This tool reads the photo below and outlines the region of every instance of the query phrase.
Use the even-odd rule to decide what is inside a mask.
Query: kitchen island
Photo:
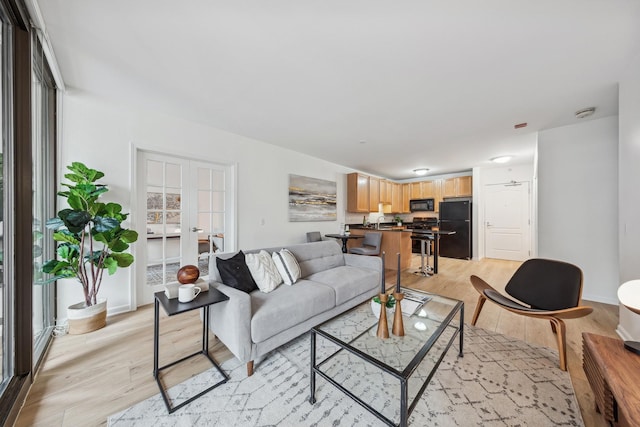
[[[362,236],[366,233],[373,232],[382,232],[381,250],[379,254],[386,253],[385,266],[386,269],[397,270],[398,268],[397,254],[400,253],[401,257],[400,270],[410,268],[412,253],[412,245],[411,238],[412,230],[407,230],[400,227],[385,227],[381,229],[357,228],[351,227],[350,231],[351,235]],[[358,239],[357,241],[348,241],[348,248],[360,246],[363,243]]]

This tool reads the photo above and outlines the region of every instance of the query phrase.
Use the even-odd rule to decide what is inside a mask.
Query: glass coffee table
[[[410,415],[455,339],[459,338],[459,356],[463,357],[464,302],[411,289],[401,289],[406,294],[402,304],[408,307],[411,303],[408,299],[426,301],[416,307],[412,314],[403,313],[404,336],[392,335],[393,310],[388,311],[389,338],[381,339],[376,336],[378,321],[369,301],[335,317],[311,329],[311,348],[310,403],[314,405],[316,396],[316,374],[320,376],[343,392],[388,425],[406,426]]]

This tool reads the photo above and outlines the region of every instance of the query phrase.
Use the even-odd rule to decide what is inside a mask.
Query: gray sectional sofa
[[[229,259],[235,253],[211,255],[209,263],[209,284],[228,296],[230,300],[213,305],[210,311],[210,329],[240,361],[247,364],[247,374],[252,376],[254,361],[283,344],[308,331],[312,327],[371,298],[379,292],[383,273],[381,258],[375,257],[342,253],[340,245],[333,240],[263,249],[271,253],[285,248],[291,251],[300,265],[301,277],[293,286],[281,284],[273,291],[266,294],[257,289],[249,294],[221,283],[221,279],[216,266],[216,257]],[[261,249],[242,251],[248,253],[257,253]]]

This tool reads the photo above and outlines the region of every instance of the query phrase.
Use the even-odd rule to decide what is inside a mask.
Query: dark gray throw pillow
[[[245,261],[245,254],[240,250],[236,255],[226,260],[219,257],[216,258],[216,264],[222,280],[224,284],[245,292],[249,293],[258,288]]]

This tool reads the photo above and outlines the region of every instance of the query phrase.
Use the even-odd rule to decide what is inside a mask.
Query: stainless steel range
[[[430,230],[434,227],[438,226],[438,217],[413,217],[413,224],[408,224],[406,228],[414,230],[414,234],[418,234],[422,231],[426,231]],[[421,253],[421,245],[419,240],[412,240],[412,253]]]

